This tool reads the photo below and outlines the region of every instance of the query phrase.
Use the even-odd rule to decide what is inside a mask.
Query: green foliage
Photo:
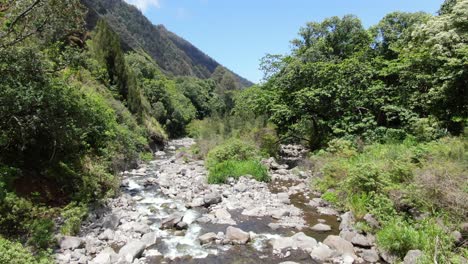
[[[54,241],[54,222],[49,219],[36,219],[30,228],[32,232],[28,241],[28,244],[32,245],[37,248],[42,249],[46,249],[53,245]]]
[[[261,64],[268,77],[265,84],[242,91],[236,111],[251,111],[255,115],[267,114],[270,121],[276,125],[281,136],[305,143],[314,150],[325,146],[328,141],[338,138],[359,138],[367,142],[405,139],[409,134],[421,141],[433,140],[449,134],[460,135],[467,121],[466,80],[467,37],[465,20],[467,1],[446,1],[439,16],[433,16],[423,13],[410,13],[394,12],[383,18],[378,24],[366,31],[356,17],[348,15],[341,18],[333,17],[320,22],[312,22],[301,28],[298,39],[293,41],[294,47],[289,56],[268,55]]]
[[[258,150],[253,146],[238,139],[233,138],[216,147],[209,152],[206,159],[206,163],[208,167],[210,167],[222,162],[230,160],[240,161],[244,161],[258,158],[259,156]]]
[[[266,167],[256,160],[225,160],[227,161],[222,161],[211,166],[209,169],[208,183],[213,184],[218,184],[225,183],[229,177],[238,178],[242,176],[249,176],[253,178],[258,181],[269,181],[268,171]]]
[[[80,205],[75,203],[71,203],[63,209],[61,215],[64,220],[64,222],[60,230],[62,234],[67,235],[73,235],[71,236],[77,235],[80,230],[81,224],[83,220],[84,220],[88,213],[88,209],[86,205]]]
[[[331,204],[338,205],[340,201],[338,196],[336,192],[330,191],[326,191],[328,192],[323,193],[321,197],[324,200],[331,203]]]
[[[442,229],[444,228],[438,225],[434,219],[426,219],[416,224],[412,224],[400,218],[395,218],[377,233],[377,242],[380,247],[402,258],[406,255],[407,251],[415,249],[421,250],[425,253],[420,263],[433,263],[434,259],[433,255],[437,253],[435,259],[441,263],[449,263],[451,256],[451,250],[454,244],[453,237]]]
[[[10,241],[0,236],[0,263],[21,264],[50,264],[54,263],[51,257],[46,254],[39,254],[39,256],[34,256],[25,248],[19,243]]]

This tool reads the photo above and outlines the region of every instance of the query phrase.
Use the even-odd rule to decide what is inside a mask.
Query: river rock
[[[290,201],[288,193],[284,193],[284,192],[282,193],[278,193],[277,196],[279,201],[285,204],[290,204]]]
[[[339,228],[341,230],[351,230],[353,229],[354,221],[355,223],[355,218],[352,212],[347,212],[341,215],[341,222]]]
[[[374,243],[374,238],[370,236],[366,236],[361,234],[356,234],[351,240],[350,242],[354,245],[360,247],[366,248],[370,248]]]
[[[60,238],[59,243],[61,249],[64,250],[68,249],[72,250],[83,247],[85,243],[83,239],[78,237],[68,236],[64,236]]]
[[[280,219],[285,216],[287,216],[291,213],[287,210],[283,209],[277,209],[271,212],[271,217],[275,219]]]
[[[313,248],[317,246],[317,242],[314,238],[306,236],[304,233],[300,232],[290,237],[286,237],[276,238],[269,241],[269,242],[273,249],[273,251],[277,253],[283,251],[281,250],[290,249],[300,249],[305,251],[310,252],[314,249]]]
[[[321,243],[311,251],[310,255],[314,261],[321,263],[325,262],[328,258],[332,257],[334,251],[327,246],[327,245]]]
[[[198,207],[200,207],[204,205],[205,203],[204,204],[204,199],[200,197],[196,197],[198,198],[194,198],[189,205],[189,208]]]
[[[130,242],[121,248],[119,252],[119,259],[122,259],[129,262],[134,262],[132,261],[136,258],[142,257],[141,256],[146,247],[146,244],[140,241],[135,240]]]
[[[110,214],[105,217],[102,226],[103,228],[108,229],[115,230],[118,226],[120,222],[121,217],[119,215],[115,214]]]
[[[161,222],[161,229],[170,229],[175,227],[178,223],[182,221],[183,216],[178,214],[174,214],[165,219]]]
[[[109,247],[105,249],[98,254],[96,256],[90,263],[91,264],[109,264],[116,263],[118,259],[118,256],[112,248]]]
[[[337,251],[340,255],[350,255],[354,258],[356,259],[357,257],[355,254],[353,246],[350,242],[338,236],[333,235],[329,235],[323,242],[324,244],[328,246],[332,249]]]
[[[106,229],[105,231],[100,234],[99,234],[98,238],[101,240],[113,240],[114,238],[114,231],[113,231],[110,229]]]
[[[311,226],[311,230],[319,232],[326,232],[331,231],[331,227],[330,226],[325,224],[320,223],[318,224],[317,224],[312,227]]]
[[[392,254],[385,251],[380,251],[379,253],[382,259],[386,262],[392,264],[392,263],[396,263],[398,261],[398,257]]]
[[[212,232],[211,232],[200,236],[199,239],[201,244],[205,244],[210,243],[216,240],[217,238],[217,234],[216,234]]]
[[[404,258],[403,263],[406,264],[412,264],[417,263],[420,258],[422,257],[423,253],[422,251],[418,250],[412,250],[408,251]]]
[[[326,215],[338,215],[338,211],[335,210],[335,209],[328,207],[317,207],[317,211],[319,214]]]
[[[245,232],[244,231],[240,229],[235,227],[229,226],[226,230],[226,239],[230,242],[236,244],[246,244],[249,240],[250,238],[249,233]]]
[[[149,226],[147,224],[139,222],[130,222],[123,224],[121,227],[122,230],[127,231],[132,231],[137,233],[144,234],[150,232],[151,230]]]
[[[141,239],[141,243],[142,241],[146,246],[146,248],[148,248],[156,244],[157,242],[157,236],[156,232],[151,232],[144,234]]]
[[[206,194],[203,199],[205,208],[206,207],[209,207],[211,205],[220,203],[222,200],[222,196],[216,193],[208,193],[210,194]]]
[[[369,213],[367,213],[363,218],[370,227],[375,228],[379,228],[380,226],[379,222],[375,219],[373,215]]]
[[[371,249],[367,250],[363,250],[361,254],[361,257],[367,262],[374,263],[379,261],[380,259],[378,252],[374,249]]]

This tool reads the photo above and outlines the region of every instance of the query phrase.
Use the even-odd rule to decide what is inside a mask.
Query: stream
[[[97,264],[116,263],[282,263],[288,261],[292,263],[317,263],[311,257],[312,250],[326,246],[320,243],[330,235],[338,235],[340,231],[337,213],[309,190],[310,176],[303,172],[278,164],[271,159],[267,161],[272,179],[270,183],[257,182],[247,177],[242,177],[238,180],[230,179],[227,184],[217,185],[207,185],[206,180],[207,173],[202,160],[192,160],[184,150],[194,143],[190,138],[170,141],[165,150],[156,152],[154,160],[138,169],[122,173],[121,193],[118,197],[108,200],[104,207],[91,213],[77,237],[64,237],[56,254],[57,263],[93,263]],[[70,247],[68,240],[80,240]],[[311,230],[317,223],[322,230]],[[238,228],[231,232],[227,230],[232,227]]]

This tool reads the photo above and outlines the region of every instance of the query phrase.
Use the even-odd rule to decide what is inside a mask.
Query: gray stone
[[[398,257],[385,251],[382,251],[378,253],[380,254],[380,255],[383,260],[388,263],[393,264],[391,263],[396,263],[398,261]]]
[[[330,235],[322,242],[326,245],[335,250],[341,255],[350,255],[354,257],[352,258],[358,258],[355,254],[353,245],[348,241],[338,236]]]
[[[186,222],[182,221],[178,222],[175,226],[175,228],[178,230],[184,230],[188,229],[188,224]]]
[[[68,236],[64,236],[60,238],[59,243],[61,249],[64,250],[69,249],[73,250],[78,248],[82,248],[83,247],[85,243],[84,240],[78,237]]]
[[[216,234],[212,232],[211,232],[200,236],[199,239],[201,244],[205,244],[210,243],[216,240],[217,238],[217,234]]]
[[[140,241],[135,240],[130,242],[121,248],[119,252],[119,258],[129,262],[132,262],[135,258],[139,258],[142,254],[146,247],[146,244]]]
[[[316,247],[317,243],[317,242],[314,238],[306,236],[304,233],[300,232],[290,237],[283,237],[275,239],[270,240],[269,242],[272,247],[274,252],[277,251],[275,252],[281,251],[287,249],[300,249],[305,251],[310,252]]]
[[[379,261],[380,259],[378,252],[374,249],[370,249],[368,250],[363,250],[361,254],[361,257],[367,262],[369,262],[374,263]]]
[[[423,253],[422,251],[418,250],[412,250],[408,251],[404,258],[403,263],[406,264],[412,264],[417,263],[420,258],[422,257]]]
[[[247,186],[243,183],[239,183],[234,186],[234,190],[241,193],[245,192],[247,190]]]
[[[146,247],[147,248],[152,246],[156,244],[157,242],[157,236],[156,232],[151,232],[144,234],[141,239],[141,242],[145,243]]]
[[[161,222],[161,229],[170,229],[175,227],[178,223],[182,221],[183,216],[178,214],[173,214]]]
[[[326,215],[338,215],[338,211],[335,210],[335,209],[328,207],[317,207],[317,211],[319,214]]]
[[[106,248],[98,254],[96,256],[90,263],[93,264],[111,264],[116,262],[118,258],[118,256],[114,251],[112,248]]]
[[[226,220],[231,219],[231,215],[226,209],[222,208],[221,209],[217,209],[214,213],[215,217],[219,219]]]
[[[354,214],[353,216],[352,212],[347,212],[341,215],[341,222],[339,228],[341,230],[352,230],[355,220]]]
[[[379,222],[374,218],[372,214],[367,213],[363,218],[370,227],[375,228],[379,228],[380,226]]]
[[[195,197],[189,205],[189,207],[200,207],[204,205],[204,199],[200,197],[196,198]]]
[[[333,255],[334,251],[330,249],[327,245],[320,243],[318,246],[311,251],[310,255],[312,258],[314,260],[320,263],[324,262]]]
[[[284,209],[277,209],[271,212],[271,217],[275,219],[281,219],[281,218],[290,214],[290,212]]]
[[[351,239],[351,243],[356,246],[360,247],[369,248],[374,244],[374,241],[375,239],[369,235],[370,236],[366,236],[361,234],[357,234]]]
[[[290,204],[290,201],[288,193],[284,193],[284,192],[282,193],[278,193],[277,196],[279,201],[286,204]]]
[[[211,205],[220,203],[222,200],[222,199],[221,195],[215,193],[212,193],[205,195],[203,199],[204,203],[204,206],[207,207]]]
[[[312,227],[311,226],[311,230],[319,232],[326,232],[331,231],[331,227],[330,226],[325,224],[320,223],[318,224],[317,224]]]
[[[100,240],[113,240],[114,238],[114,231],[113,231],[110,229],[106,229],[105,231],[101,233],[98,237]]]
[[[130,223],[125,223],[121,228],[126,231],[132,231],[137,233],[144,234],[150,232],[151,230],[149,226],[147,224],[139,222],[128,222]]]
[[[249,240],[250,238],[249,233],[245,232],[244,231],[240,229],[235,227],[229,226],[226,230],[226,239],[230,242],[236,244],[246,244]]]
[[[103,228],[108,229],[115,230],[118,226],[120,222],[121,217],[115,214],[111,214],[111,215],[106,216],[103,221],[103,225],[102,223]]]

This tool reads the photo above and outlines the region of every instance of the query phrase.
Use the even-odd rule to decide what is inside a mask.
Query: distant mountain
[[[104,19],[119,35],[122,42],[122,46],[126,51],[133,50],[143,50],[153,58],[164,72],[177,76],[193,76],[205,79],[210,78],[220,64],[187,41],[166,29],[163,25],[154,25],[135,7],[126,3],[122,0],[81,0],[84,5],[89,9],[87,17],[87,25],[89,30],[93,29],[100,18]],[[231,71],[238,80],[239,84],[244,87],[252,86],[252,82],[236,74]]]

